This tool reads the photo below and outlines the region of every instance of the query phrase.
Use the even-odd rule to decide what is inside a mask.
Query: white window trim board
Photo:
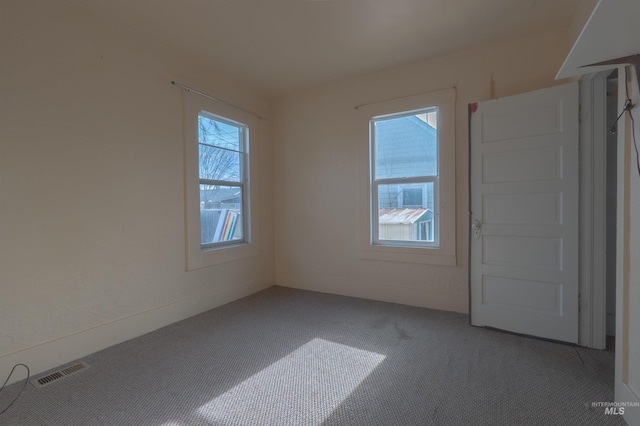
[[[359,132],[358,169],[358,223],[359,255],[361,259],[455,266],[457,262],[456,255],[456,216],[455,199],[456,195],[455,176],[455,107],[456,93],[454,88],[363,105],[357,108]],[[439,193],[440,247],[408,247],[381,245],[373,245],[371,241],[371,230],[370,197],[371,191],[370,182],[371,172],[369,144],[369,123],[373,117],[426,108],[437,105],[439,109],[438,131],[439,135],[439,148],[438,165],[440,184]]]
[[[186,271],[202,268],[258,255],[259,239],[256,205],[254,201],[258,192],[257,166],[258,160],[258,120],[255,116],[237,109],[191,93],[183,92],[184,167],[185,215],[185,267]],[[246,198],[246,210],[249,216],[246,222],[245,236],[246,241],[221,246],[202,249],[200,238],[200,201],[199,180],[198,129],[197,125],[198,115],[203,110],[227,119],[245,124],[248,128],[249,137],[246,146],[247,153],[249,158],[249,171],[245,184],[249,192]]]

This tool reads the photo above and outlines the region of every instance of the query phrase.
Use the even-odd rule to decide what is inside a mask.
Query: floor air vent
[[[41,388],[59,380],[66,377],[70,376],[86,369],[90,367],[86,362],[80,362],[58,370],[39,378],[31,380],[32,385],[37,388]]]

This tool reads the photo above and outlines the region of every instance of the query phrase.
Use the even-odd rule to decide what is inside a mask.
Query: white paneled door
[[[514,96],[470,105],[471,274],[470,279],[472,324],[573,343],[578,342],[578,262],[579,204],[578,83],[573,83]]]

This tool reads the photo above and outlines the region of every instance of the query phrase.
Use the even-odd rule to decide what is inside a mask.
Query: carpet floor
[[[152,425],[156,426],[315,425],[625,425],[620,416],[609,415],[591,403],[614,401],[614,353],[543,341],[470,326],[468,315],[278,287],[274,287],[83,358],[92,367],[38,389],[29,383],[18,400],[0,418],[0,425]],[[23,386],[17,382],[0,393],[0,408],[4,408]]]

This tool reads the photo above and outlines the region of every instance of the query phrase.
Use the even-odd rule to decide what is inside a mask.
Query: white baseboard
[[[179,300],[125,317],[119,318],[100,325],[82,330],[6,354],[0,357],[0,376],[3,381],[15,364],[21,363],[29,366],[32,377],[51,369],[68,363],[111,346],[134,338],[257,292],[273,285],[266,285],[240,286],[235,285],[218,286],[205,293]],[[7,384],[26,379],[26,369],[17,369]]]
[[[358,283],[341,277],[324,275],[312,277],[300,274],[280,273],[276,272],[276,285],[287,287],[341,295],[420,307],[463,313],[468,313],[469,304],[467,295],[441,292],[423,288],[415,288]]]

